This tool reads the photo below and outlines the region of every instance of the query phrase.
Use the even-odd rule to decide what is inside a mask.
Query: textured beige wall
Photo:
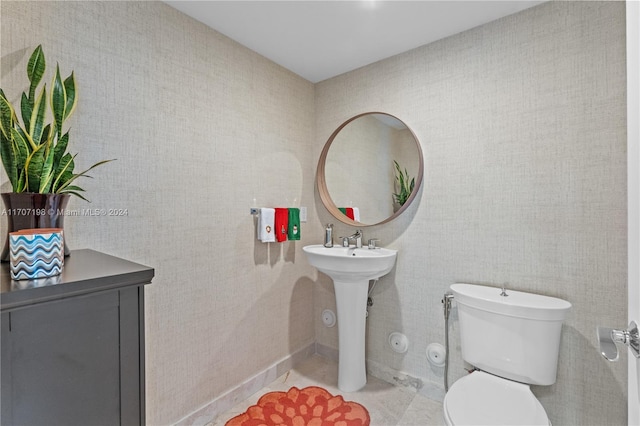
[[[42,42],[48,59],[76,72],[81,96],[71,136],[81,166],[112,156],[119,160],[94,173],[96,179],[83,182],[95,208],[127,208],[128,217],[73,217],[65,225],[73,248],[90,247],[156,267],[157,274],[147,296],[147,411],[149,424],[173,423],[286,355],[315,340],[311,312],[335,306],[330,280],[307,266],[300,247],[321,240],[321,224],[330,220],[314,193],[313,174],[321,147],[338,124],[363,111],[386,111],[404,120],[421,140],[426,164],[424,185],[418,201],[393,223],[365,229],[365,238],[379,237],[384,245],[400,249],[397,268],[377,284],[368,325],[368,356],[374,361],[441,385],[442,371],[428,366],[424,352],[428,342],[443,342],[444,330],[440,300],[449,283],[466,281],[495,284],[562,297],[575,305],[563,334],[558,384],[535,389],[555,425],[625,424],[626,363],[607,364],[597,355],[595,325],[626,324],[626,188],[624,48],[624,2],[552,2],[318,84],[314,86],[163,4],[147,2],[1,2],[1,87],[13,95],[25,88],[24,64],[35,45]],[[303,241],[267,247],[254,242],[254,222],[247,209],[254,205],[296,204],[309,206],[309,221],[302,229]],[[409,353],[400,356],[387,349],[387,335],[402,330],[410,339]],[[337,330],[316,324],[315,337],[321,344],[337,347]],[[452,380],[462,374],[458,350],[453,350]],[[346,225],[336,224],[336,236],[348,231]],[[70,208],[88,207],[74,200]]]
[[[316,85],[316,136],[319,146],[346,118],[365,111],[384,111],[403,119],[421,141],[425,159],[424,185],[419,202],[393,223],[364,229],[365,238],[380,237],[382,244],[399,250],[396,269],[377,284],[368,322],[368,359],[442,385],[442,371],[428,366],[425,350],[430,342],[444,342],[444,322],[440,299],[450,284],[456,282],[485,283],[561,297],[574,304],[564,328],[557,383],[549,388],[534,388],[554,424],[568,425],[626,424],[626,362],[608,364],[598,354],[594,328],[599,324],[626,324],[626,226],[625,25],[624,2],[551,2],[320,83]],[[387,336],[393,331],[405,332],[410,341],[409,352],[401,356],[388,349]],[[324,280],[315,293],[317,311],[334,305],[331,284]],[[320,344],[337,347],[337,331],[316,324],[316,338]],[[454,340],[453,363],[450,382],[463,374],[459,351]],[[459,331],[455,320],[450,333],[455,337]]]
[[[127,208],[127,217],[69,217],[64,225],[72,248],[89,247],[155,267],[156,276],[146,296],[147,360],[147,418],[150,425],[171,424],[296,350],[314,341],[311,279],[316,273],[303,259],[302,246],[317,240],[321,233],[313,203],[315,159],[312,154],[314,120],[313,85],[164,4],[152,2],[0,2],[2,34],[2,89],[15,100],[26,86],[25,64],[35,45],[42,43],[50,68],[59,61],[65,74],[75,69],[80,99],[72,124],[71,139],[80,168],[107,157],[119,160],[93,172],[95,179],[82,182],[93,204],[73,200],[69,208]],[[254,199],[257,206],[309,205],[309,223],[302,225],[302,241],[268,246],[255,241],[254,218],[248,213]],[[0,180],[7,191],[5,174]]]

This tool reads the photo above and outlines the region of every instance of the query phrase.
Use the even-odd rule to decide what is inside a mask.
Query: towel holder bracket
[[[306,222],[307,220],[307,208],[305,207],[301,207],[299,208],[300,212],[300,221],[302,222]],[[260,209],[255,207],[251,207],[250,210],[250,215],[256,216],[260,214]]]

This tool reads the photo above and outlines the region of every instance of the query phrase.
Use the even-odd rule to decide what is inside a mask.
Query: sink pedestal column
[[[344,392],[354,392],[365,386],[367,380],[365,362],[365,342],[366,314],[369,280],[353,282],[347,282],[334,280],[334,286],[336,298],[339,339],[339,357],[338,388]]]
[[[339,337],[339,370],[338,385],[339,389],[345,392],[354,392],[364,387],[367,381],[365,363],[365,340],[367,301],[370,280],[378,278],[387,274],[392,270],[396,260],[397,251],[383,248],[370,249],[351,246],[347,247],[326,247],[322,245],[312,245],[302,247],[311,265],[317,268],[321,272],[332,278],[334,285],[336,300]]]

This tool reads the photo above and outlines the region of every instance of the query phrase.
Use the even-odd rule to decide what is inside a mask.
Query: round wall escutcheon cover
[[[426,352],[429,362],[433,365],[439,367],[443,367],[445,364],[446,350],[441,344],[437,343],[432,343],[428,345]]]
[[[329,309],[325,309],[322,313],[322,320],[325,326],[327,327],[331,327],[335,326],[336,322],[336,317],[335,313],[331,310]]]
[[[403,334],[398,332],[394,332],[389,335],[388,343],[393,351],[400,353],[405,353],[408,349],[408,338]]]

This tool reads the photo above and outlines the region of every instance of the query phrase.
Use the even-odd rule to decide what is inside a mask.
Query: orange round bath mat
[[[270,392],[262,396],[256,405],[249,407],[247,411],[229,420],[225,426],[361,426],[368,426],[370,422],[369,413],[363,406],[357,403],[344,400],[342,396],[334,396],[324,389],[319,387],[311,386],[301,390],[293,386],[288,392]]]

